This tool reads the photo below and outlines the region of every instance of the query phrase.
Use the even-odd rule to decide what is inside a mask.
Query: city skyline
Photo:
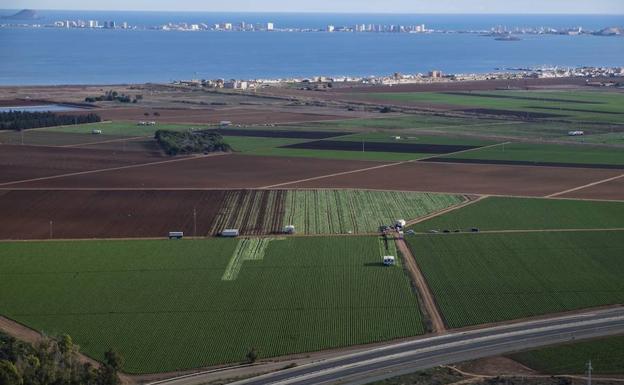
[[[234,0],[224,3],[215,1],[185,0],[176,1],[174,7],[169,0],[135,0],[130,2],[121,0],[93,1],[88,3],[78,0],[59,0],[55,1],[45,0],[6,0],[1,8],[16,9],[28,8],[37,9],[106,10],[151,11],[171,11],[238,12],[316,12],[339,13],[401,13],[494,14],[624,14],[624,3],[619,0],[597,0],[590,2],[572,2],[568,0],[552,0],[548,1],[530,0],[512,4],[501,0],[439,0],[434,3],[422,0],[388,0],[382,4],[375,2],[365,2],[354,0],[344,0],[340,2],[324,0],[292,2],[285,0],[263,0],[261,7],[257,2],[249,0]]]

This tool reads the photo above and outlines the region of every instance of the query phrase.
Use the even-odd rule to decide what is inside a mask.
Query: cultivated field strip
[[[222,280],[227,281],[232,281],[236,279],[245,260],[246,261],[256,261],[263,260],[266,250],[270,242],[276,239],[272,238],[244,238],[239,240],[237,245],[222,277]]]
[[[224,200],[220,206],[211,228],[210,234],[213,235],[220,233],[224,229],[232,228],[239,229],[243,234],[250,235],[256,235],[269,234],[281,232],[282,228],[282,221],[285,192],[280,190],[237,190],[233,191],[228,191]]]
[[[105,351],[114,346],[125,358],[127,371],[131,373],[153,373],[241,362],[251,347],[255,347],[263,358],[376,342],[422,334],[423,326],[417,301],[404,269],[382,267],[377,237],[300,237],[281,240],[254,240],[216,239],[174,241],[162,240],[127,240],[48,242],[0,242],[0,314],[49,335],[68,332],[86,354],[101,360]],[[243,261],[235,280],[223,280],[223,274],[231,263],[233,254]]]
[[[294,225],[298,233],[307,234],[343,234],[351,232],[355,234],[377,232],[380,225],[392,225],[396,219],[414,219],[462,202],[466,198],[456,195],[381,191],[345,190],[292,190],[287,192],[285,210],[284,224]]]
[[[450,236],[437,234],[408,237],[408,242],[416,260],[423,272],[449,327],[454,328],[606,305],[618,304],[624,302],[624,258],[624,231],[586,231],[529,233],[455,234]]]

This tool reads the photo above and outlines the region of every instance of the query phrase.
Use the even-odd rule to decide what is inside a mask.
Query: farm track
[[[599,185],[618,180],[624,177],[624,174],[622,174],[617,176],[601,180],[580,186],[552,194],[546,196],[546,198],[552,198],[567,194]]]
[[[432,333],[443,333],[447,330],[441,314],[437,306],[433,295],[422,272],[418,266],[415,258],[407,244],[403,239],[396,239],[395,241],[398,249],[404,257],[403,260],[410,275],[413,283],[418,291],[422,306],[421,311],[423,311],[425,318],[431,323]]]

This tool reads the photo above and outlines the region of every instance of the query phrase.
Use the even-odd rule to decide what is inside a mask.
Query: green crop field
[[[409,153],[375,152],[369,151],[364,152],[354,151],[330,150],[297,149],[289,148],[261,148],[263,149],[253,150],[244,153],[250,155],[276,156],[293,157],[303,157],[321,159],[354,160],[395,162],[420,159],[433,156],[431,154]]]
[[[419,144],[454,145],[477,146],[484,146],[498,143],[494,141],[464,136],[454,136],[422,134],[410,134],[404,135],[400,133],[395,133],[391,131],[358,133],[334,138],[328,140],[347,141],[357,141],[390,143],[407,144]],[[401,139],[395,139],[398,135]]]
[[[398,219],[411,220],[465,201],[462,196],[438,194],[355,190],[292,190],[287,193],[285,206],[284,225],[294,225],[298,233],[309,234],[344,234],[348,232],[359,233],[377,232],[380,225],[392,225]]]
[[[521,230],[544,229],[579,229],[624,228],[624,202],[609,202],[570,200],[559,200],[547,199],[490,197],[465,207],[439,216],[417,224],[412,227],[415,231],[441,230],[446,229],[453,230],[457,229],[466,230],[476,227],[482,230]]]
[[[118,349],[126,359],[126,370],[132,373],[159,372],[241,361],[252,347],[258,349],[261,358],[417,335],[424,332],[421,317],[408,277],[400,267],[382,267],[378,237],[338,237],[320,238],[306,237],[274,240],[238,247],[239,240],[221,239],[172,241],[105,241],[0,243],[0,314],[52,335],[63,332],[71,335],[84,352],[98,359],[111,347]],[[223,279],[237,248],[245,248],[236,278]]]
[[[584,164],[593,164],[624,165],[624,148],[599,147],[584,145],[535,144],[527,143],[511,143],[503,145],[474,150],[469,152],[447,156],[451,158],[495,160],[541,162],[577,163]]]
[[[624,337],[610,337],[591,341],[579,342],[515,354],[509,357],[542,373],[553,374],[586,374],[587,362],[591,360],[594,374],[624,374]]]
[[[597,92],[533,91],[505,91],[487,92],[480,92],[448,93],[418,92],[378,93],[364,94],[365,97],[377,100],[420,103],[462,106],[469,108],[495,109],[559,115],[568,119],[579,121],[595,121],[615,123],[624,123],[624,95],[619,93]],[[357,97],[362,97],[362,94],[353,94]]]
[[[605,305],[622,303],[624,299],[624,237],[624,231],[582,232],[567,232],[416,235],[408,238],[409,245],[431,288],[447,324],[453,328]]]

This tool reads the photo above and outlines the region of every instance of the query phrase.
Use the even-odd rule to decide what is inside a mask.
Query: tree
[[[23,385],[23,380],[17,369],[13,363],[9,361],[5,360],[0,360],[0,385]]]
[[[112,349],[111,349],[106,352],[105,353],[105,363],[116,371],[121,371],[123,368],[124,364],[124,360],[123,356],[114,350]]]
[[[250,351],[247,353],[246,357],[249,363],[255,363],[257,360],[259,356],[258,351],[254,348],[252,347]]]

